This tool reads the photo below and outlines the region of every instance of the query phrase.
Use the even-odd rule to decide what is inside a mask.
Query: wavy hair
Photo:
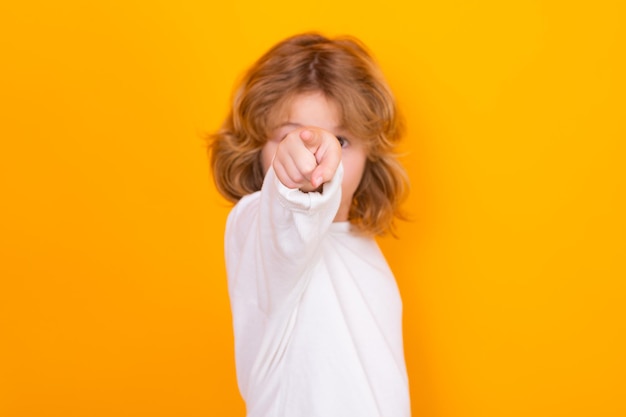
[[[365,144],[367,151],[367,161],[362,179],[355,193],[349,214],[349,220],[360,232],[370,235],[381,235],[393,230],[393,218],[404,218],[399,206],[408,192],[408,178],[396,155],[395,149],[403,133],[403,125],[394,97],[379,68],[364,45],[355,38],[345,37],[331,39],[315,33],[307,33],[288,38],[274,46],[247,71],[235,93],[231,110],[219,131],[209,137],[209,151],[213,176],[218,191],[229,201],[236,202],[244,196],[260,190],[264,176],[261,160],[261,151],[284,109],[296,95],[311,92],[320,92],[339,106],[342,124],[357,138]]]

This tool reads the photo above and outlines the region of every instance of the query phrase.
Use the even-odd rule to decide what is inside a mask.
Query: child
[[[351,38],[329,39],[313,33],[290,37],[272,48],[248,71],[234,97],[233,109],[219,132],[213,136],[210,148],[212,168],[217,188],[226,198],[236,203],[226,224],[225,248],[229,290],[234,326],[238,383],[250,417],[363,417],[374,416],[401,417],[410,415],[408,384],[402,343],[401,302],[395,280],[373,237],[388,231],[408,188],[405,172],[394,157],[394,147],[402,132],[393,97],[379,70],[361,43]]]

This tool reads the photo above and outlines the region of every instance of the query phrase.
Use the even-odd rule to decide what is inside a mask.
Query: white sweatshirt
[[[410,415],[408,383],[403,352],[401,320],[402,306],[395,280],[375,240],[352,233],[349,222],[332,223],[340,203],[343,169],[341,164],[333,180],[325,184],[322,192],[305,193],[283,186],[271,168],[266,176],[262,190],[242,198],[232,210],[227,221],[225,243],[229,290],[234,326],[237,374],[240,392],[246,403],[247,417],[404,417]]]

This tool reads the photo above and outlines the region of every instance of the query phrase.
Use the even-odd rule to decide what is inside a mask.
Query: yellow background
[[[244,408],[236,387],[231,324],[223,261],[222,237],[228,206],[217,194],[210,179],[202,136],[218,128],[227,111],[231,89],[243,70],[276,41],[300,31],[317,30],[330,35],[349,33],[364,39],[377,56],[404,110],[410,131],[403,150],[414,189],[407,206],[415,220],[399,225],[400,239],[384,238],[380,242],[398,279],[405,306],[405,343],[415,417],[578,416],[626,416],[626,158],[625,97],[626,12],[623,1],[360,1],[118,1],[4,1],[0,10],[0,416],[172,416],[244,416]]]

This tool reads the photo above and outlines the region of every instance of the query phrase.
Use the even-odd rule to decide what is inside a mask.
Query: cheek
[[[357,189],[363,175],[365,167],[365,156],[358,154],[343,158],[344,172],[344,192],[352,195]]]
[[[270,167],[278,145],[278,142],[273,141],[269,139],[263,147],[261,153],[261,160],[264,174],[266,174],[269,168]]]
[[[278,129],[271,133],[270,137],[264,145],[261,151],[261,161],[263,169],[265,175],[272,163],[274,156],[279,145],[283,139],[289,131],[285,129]]]

